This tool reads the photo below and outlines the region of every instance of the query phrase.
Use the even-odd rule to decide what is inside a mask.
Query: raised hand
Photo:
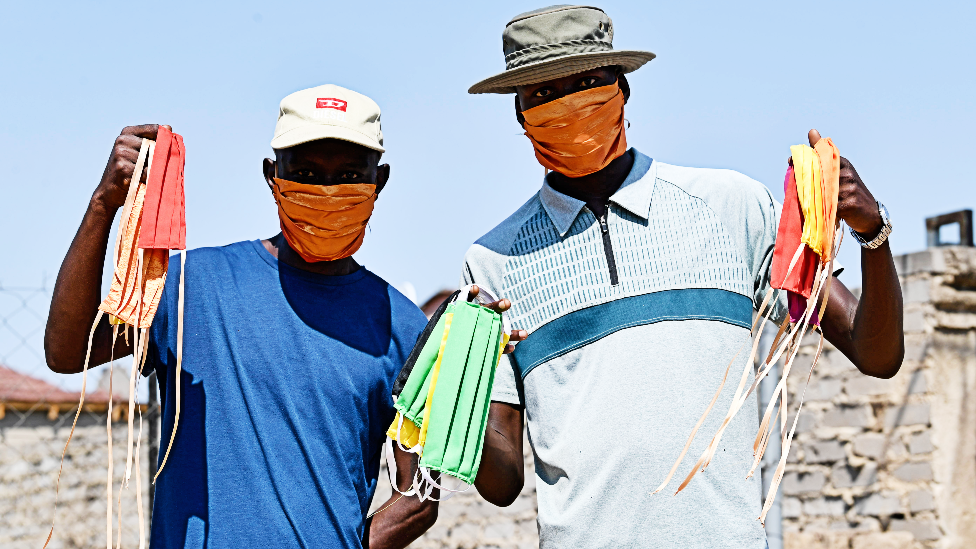
[[[840,160],[839,189],[837,216],[845,221],[849,227],[869,240],[875,237],[881,229],[883,225],[876,200],[861,179],[850,161],[842,156]],[[816,129],[811,129],[807,135],[812,148],[822,138]]]
[[[160,125],[152,124],[132,126],[124,128],[113,144],[113,148],[94,197],[111,211],[121,208],[125,202],[129,183],[133,173],[143,138],[155,140]],[[144,181],[149,170],[144,170],[142,176]]]

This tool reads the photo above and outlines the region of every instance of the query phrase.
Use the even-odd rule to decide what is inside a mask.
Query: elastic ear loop
[[[424,467],[420,467],[419,469],[427,486],[424,496],[421,501],[428,499],[439,502],[448,500],[456,494],[466,492],[472,485],[447,473],[440,473],[438,477],[446,476],[455,478],[458,482],[453,489],[447,488],[433,479],[428,468]],[[435,488],[442,492],[446,492],[449,494],[438,499],[429,496]],[[464,488],[460,488],[463,484]]]
[[[137,160],[129,183],[129,187],[120,222],[119,231],[113,253],[113,269],[117,266],[122,236],[124,232],[123,224],[127,224],[128,218],[142,175],[147,159],[150,155],[154,142],[143,138]],[[54,508],[54,516],[51,529],[43,547],[47,547],[52,537],[55,524],[57,507],[59,496],[60,480],[63,470],[63,464],[67,449],[73,436],[84,402],[86,392],[87,376],[94,333],[104,312],[99,309],[90,331],[84,365],[81,391],[78,406],[69,435],[63,450],[56,485],[56,494]],[[108,418],[109,448],[108,528],[111,533],[111,482],[112,470],[111,447],[111,414],[114,393],[112,391],[112,373],[114,369],[114,351],[118,330],[117,325],[113,325],[113,331],[110,366],[110,382],[109,401],[107,411]],[[111,534],[108,534],[107,548],[111,548]]]
[[[178,299],[178,317],[177,340],[177,361],[174,385],[175,385],[175,412],[174,423],[169,443],[162,462],[156,474],[153,479],[154,484],[163,470],[173,445],[179,421],[181,408],[181,379],[184,323],[185,274],[186,260],[186,250],[180,250],[180,256],[181,266]]]
[[[657,493],[664,489],[673,477],[688,451],[697,433],[717,401],[723,389],[731,367],[747,343],[747,340],[740,347],[728,365],[716,393],[699,420],[694,427],[683,449],[663,483],[651,493]],[[780,290],[776,289],[768,292],[758,311],[752,327],[751,332],[756,332],[756,326],[760,326],[759,334],[775,308],[771,305],[768,312],[764,311],[772,298],[778,296]],[[746,367],[739,387],[734,398],[730,413],[734,415],[733,408],[737,411],[736,404],[736,398],[742,389],[758,347],[758,338],[756,338],[753,345],[752,358],[746,362]],[[786,277],[788,277],[801,255],[804,245],[801,244],[795,253],[789,266]],[[697,470],[701,462],[701,459],[689,476],[675,494],[680,492]]]

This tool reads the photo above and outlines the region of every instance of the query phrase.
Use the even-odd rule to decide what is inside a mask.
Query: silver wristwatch
[[[892,224],[885,206],[879,202],[876,201],[883,224],[882,229],[874,239],[870,241],[865,240],[862,236],[851,228],[849,228],[851,234],[863,248],[875,250],[885,242],[892,231]]]

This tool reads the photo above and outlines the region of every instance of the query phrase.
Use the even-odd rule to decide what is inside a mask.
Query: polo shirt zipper
[[[607,214],[609,211],[609,204],[607,204],[606,213],[598,218],[601,229],[604,247],[611,281],[611,285],[618,285],[618,274],[613,251],[612,244],[607,221]]]

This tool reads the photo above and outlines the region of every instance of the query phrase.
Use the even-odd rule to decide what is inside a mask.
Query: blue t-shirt
[[[186,263],[181,414],[173,447],[156,487],[151,538],[152,548],[216,549],[257,547],[360,548],[366,514],[375,489],[385,432],[395,415],[391,395],[392,384],[427,320],[412,302],[364,267],[346,276],[326,276],[299,270],[278,262],[258,240],[188,252]],[[173,257],[160,306],[152,326],[146,370],[156,369],[162,393],[163,415],[160,461],[166,450],[174,422],[179,258]]]

